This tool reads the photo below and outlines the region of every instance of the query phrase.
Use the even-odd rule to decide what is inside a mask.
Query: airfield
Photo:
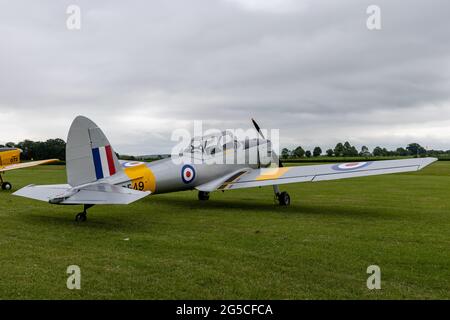
[[[13,191],[0,191],[0,299],[450,299],[450,161],[439,161],[418,172],[313,183],[301,183],[282,186],[291,196],[291,207],[281,207],[275,204],[271,187],[212,193],[209,201],[199,202],[195,191],[150,196],[128,206],[96,206],[89,211],[87,223],[75,223],[74,216],[81,211],[81,206],[57,206],[13,196],[12,192],[30,183],[43,184],[66,183],[64,166],[50,165],[9,172],[4,177],[13,183]],[[368,265],[377,265],[381,267],[382,290],[367,290]],[[70,264],[81,267],[81,290],[68,290],[66,269]]]

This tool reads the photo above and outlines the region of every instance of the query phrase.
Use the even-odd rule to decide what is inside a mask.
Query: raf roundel
[[[370,165],[371,162],[351,162],[353,163],[348,163],[338,164],[333,166],[332,169],[339,171],[345,171],[359,169],[367,166]]]
[[[144,164],[144,162],[134,161],[130,161],[132,162],[126,162],[122,163],[122,167],[127,168],[129,168],[139,166]]]
[[[195,169],[190,165],[185,165],[182,167],[181,176],[183,182],[187,184],[192,182],[195,178]]]

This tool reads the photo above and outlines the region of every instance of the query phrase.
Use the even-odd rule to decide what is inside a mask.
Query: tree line
[[[443,155],[450,156],[450,150],[445,151],[441,150],[427,150],[418,143],[410,143],[405,148],[400,147],[395,150],[390,150],[377,146],[371,152],[367,146],[362,146],[359,151],[347,141],[344,143],[337,143],[334,149],[327,149],[324,154],[323,151],[319,146],[315,147],[312,151],[306,150],[299,146],[292,150],[284,147],[281,152],[281,158],[284,159],[310,157],[317,157],[325,155],[329,157],[371,157],[410,156],[441,156]],[[39,160],[56,158],[65,161],[65,150],[66,142],[58,138],[44,141],[39,141],[25,140],[18,143],[9,142],[4,145],[0,144],[0,147],[8,147],[19,148],[23,150],[21,157],[22,160]],[[128,159],[138,159],[133,156],[128,156]]]
[[[445,151],[439,150],[430,150],[428,151],[418,143],[410,143],[404,148],[400,147],[395,150],[388,150],[379,146],[375,147],[371,153],[367,146],[362,146],[360,151],[356,150],[358,149],[347,141],[344,143],[338,142],[334,148],[335,149],[327,149],[324,154],[329,157],[374,157],[382,156],[386,157],[391,156],[416,156],[435,155],[450,154],[450,150]],[[310,157],[318,157],[323,155],[323,150],[318,146],[315,147],[312,152],[309,150],[305,150],[300,146],[299,146],[292,150],[284,147],[281,152],[281,159]]]
[[[9,142],[4,145],[0,144],[0,148],[3,147],[18,148],[23,151],[21,155],[21,160],[36,160],[53,159],[57,159],[65,161],[65,150],[66,142],[63,140],[58,138],[56,139],[51,139],[44,141],[39,141],[25,140],[18,143]]]

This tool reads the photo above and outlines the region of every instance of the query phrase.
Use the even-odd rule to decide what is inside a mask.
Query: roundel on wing
[[[371,162],[351,162],[353,163],[348,163],[338,164],[333,166],[332,169],[336,170],[341,171],[353,170],[362,168],[367,166],[370,165]]]
[[[181,173],[181,177],[184,183],[188,184],[188,183],[192,182],[195,178],[195,169],[190,165],[184,165],[182,168]]]

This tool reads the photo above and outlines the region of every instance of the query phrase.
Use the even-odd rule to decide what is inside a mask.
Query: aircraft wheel
[[[85,212],[80,212],[82,213],[78,213],[75,218],[75,221],[78,222],[83,222],[87,220],[87,216]]]
[[[283,206],[289,206],[290,204],[290,197],[288,193],[286,192],[281,192],[278,196],[278,200],[280,205]]]
[[[199,191],[198,195],[198,199],[202,201],[210,200],[209,199],[209,192]]]
[[[12,187],[11,183],[7,182],[4,182],[1,187],[3,191],[4,190],[8,190],[7,191],[12,189]]]

